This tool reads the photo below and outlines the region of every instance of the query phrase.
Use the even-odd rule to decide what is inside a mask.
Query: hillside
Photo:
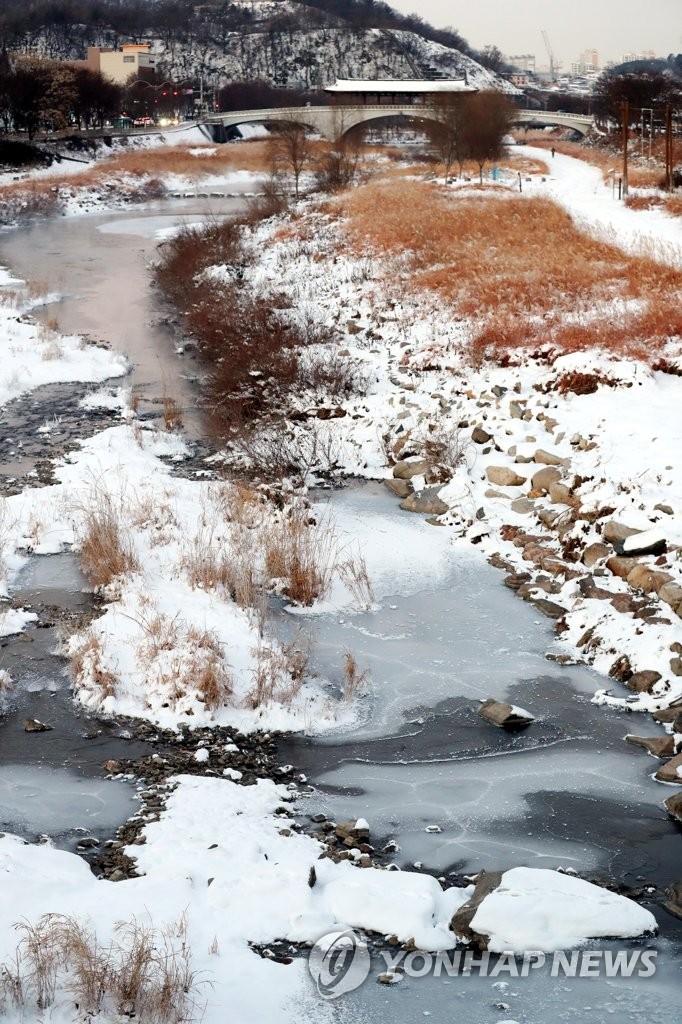
[[[320,0],[305,4],[289,0],[247,0],[199,5],[186,2],[101,2],[66,0],[56,3],[31,5],[7,3],[0,17],[0,41],[9,51],[26,51],[57,59],[83,57],[88,44],[116,47],[125,41],[151,41],[155,45],[161,73],[176,80],[202,75],[210,87],[232,80],[261,78],[277,86],[322,88],[338,77],[372,77],[395,78],[467,76],[470,83],[480,89],[495,88],[516,94],[516,90],[482,65],[459,34],[451,30],[437,31],[415,16],[403,17],[384,5]]]

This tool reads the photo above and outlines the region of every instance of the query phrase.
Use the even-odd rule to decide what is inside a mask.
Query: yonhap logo
[[[331,932],[321,937],[311,950],[308,962],[309,971],[316,984],[318,992],[324,999],[335,999],[360,987],[368,976],[370,969],[370,956],[366,945],[361,942],[352,930],[348,929],[343,931]]]
[[[532,972],[544,970],[549,978],[639,977],[647,978],[655,976],[657,949],[624,949],[555,951],[547,954],[541,951],[489,953],[463,948],[434,952],[391,948],[379,950],[376,957],[377,967],[383,960],[384,970],[375,980],[390,982],[403,978],[418,979],[428,975],[435,978],[477,975],[483,978],[528,978]],[[359,988],[369,976],[371,964],[367,945],[350,928],[325,934],[312,947],[308,962],[309,971],[316,984],[319,995],[326,1000],[336,999]]]

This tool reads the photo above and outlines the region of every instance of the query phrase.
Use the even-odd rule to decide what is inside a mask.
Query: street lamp
[[[194,88],[188,89],[183,87],[191,83],[191,80],[185,79],[179,82],[175,82],[168,80],[158,83],[149,81],[145,79],[134,79],[126,83],[126,88],[136,89],[138,87],[143,87],[152,91],[154,95],[152,106],[152,112],[155,116],[153,120],[157,120],[158,111],[153,110],[159,106],[159,96],[164,97],[170,95],[177,98],[184,96],[194,95]],[[178,114],[178,107],[182,102],[179,98],[176,103],[174,112]],[[131,99],[131,102],[136,105],[141,101],[137,99]]]

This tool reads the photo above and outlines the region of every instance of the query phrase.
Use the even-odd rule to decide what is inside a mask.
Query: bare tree
[[[274,140],[274,165],[283,165],[291,174],[293,178],[295,199],[299,199],[300,189],[300,179],[303,172],[310,164],[313,154],[313,144],[303,125],[293,119],[280,121]]]
[[[494,160],[502,155],[504,137],[509,130],[513,109],[512,105],[507,97],[497,91],[485,91],[467,96],[465,104],[466,116],[464,126],[464,148],[468,157],[478,163],[480,183],[483,179],[483,169],[486,163]]]
[[[478,58],[479,62],[485,67],[497,74],[504,70],[506,66],[503,54],[497,46],[488,43],[479,53]]]
[[[348,127],[344,110],[334,110],[334,139],[331,149],[320,155],[315,174],[317,186],[321,191],[336,192],[348,187],[356,180],[363,138],[362,129]]]
[[[429,124],[429,133],[436,152],[444,166],[444,180],[447,182],[453,164],[457,162],[461,176],[463,163],[466,158],[466,138],[465,127],[467,116],[467,110],[463,97],[452,94],[440,94],[433,104],[437,119]]]

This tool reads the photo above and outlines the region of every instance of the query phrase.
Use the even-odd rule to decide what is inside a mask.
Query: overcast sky
[[[437,27],[452,26],[474,47],[479,49],[488,44],[495,44],[506,54],[535,53],[538,66],[548,63],[541,33],[543,27],[548,33],[556,58],[570,64],[584,49],[598,49],[601,64],[611,60],[619,61],[624,52],[653,50],[660,57],[672,52],[682,52],[682,0],[505,0],[388,0],[391,5],[404,13],[415,12]]]

